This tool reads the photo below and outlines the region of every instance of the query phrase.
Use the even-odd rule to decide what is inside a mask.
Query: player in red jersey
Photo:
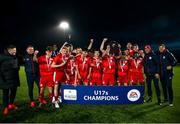
[[[77,76],[77,66],[75,62],[75,57],[74,56],[70,56],[70,57],[67,62],[66,65],[65,73],[66,75],[66,82],[65,80],[66,85],[70,85],[68,84],[75,85],[76,86],[78,81]]]
[[[115,64],[116,66],[115,62],[116,63],[114,55],[113,57],[111,53],[110,55],[110,45],[107,45],[106,49],[104,51],[104,47],[105,41],[106,43],[108,39],[106,38],[104,38],[101,44],[100,49],[102,53],[102,58],[103,56],[102,61],[102,67],[103,71],[102,78],[102,84],[105,86],[109,85],[112,86],[114,85],[115,79]]]
[[[126,86],[128,85],[128,73],[129,65],[127,57],[128,56],[122,55],[120,59],[119,59],[117,63],[118,71],[118,79],[117,82],[119,87],[122,83],[125,87]]]
[[[133,46],[131,42],[128,42],[126,48],[127,46],[127,51],[130,57],[133,57],[134,55],[134,53]]]
[[[140,86],[141,85],[144,85],[145,77],[144,79],[143,66],[143,59],[140,55],[139,53],[136,53],[133,58],[129,60],[130,66],[130,68],[132,72],[130,73],[132,73],[130,79],[132,85],[137,85],[139,81]]]
[[[92,58],[91,65],[91,75],[90,86],[92,86],[96,84],[98,86],[102,85],[102,61],[99,55],[100,55],[99,52],[100,51],[94,51],[94,57]]]
[[[105,55],[109,55],[110,51],[110,45],[109,44],[107,45],[105,51],[104,49],[104,45],[107,41],[109,39],[105,38],[104,38],[102,42],[100,48],[101,53],[102,51],[102,57],[107,56]]]
[[[116,66],[115,57],[111,56],[113,55],[111,54],[104,56],[102,60],[103,75],[102,76],[102,83],[105,87],[106,86],[108,85],[113,86],[115,82],[115,68]]]
[[[53,61],[53,59],[51,57],[53,48],[49,46],[46,49],[46,55],[45,55],[38,57],[38,60],[40,72],[40,97],[39,99],[40,103],[40,107],[42,104],[46,104],[47,103],[44,98],[44,92],[46,85],[48,86],[49,94],[49,99],[51,103],[52,99],[52,95],[53,79],[53,71],[51,67],[51,65]]]
[[[59,108],[59,105],[57,99],[58,101],[58,86],[60,82],[61,84],[64,80],[65,74],[64,69],[65,71],[65,65],[67,60],[66,59],[66,52],[67,54],[66,49],[67,48],[63,47],[60,52],[54,59],[52,64],[52,68],[54,69],[53,79],[54,83],[54,90],[55,104],[55,108]]]
[[[83,51],[81,55],[76,57],[76,61],[78,69],[77,74],[78,72],[78,80],[82,82],[83,82],[83,84],[87,86],[90,78],[91,73],[90,75],[91,71],[90,73],[91,68],[90,70],[91,58],[89,57],[87,57],[87,51]]]

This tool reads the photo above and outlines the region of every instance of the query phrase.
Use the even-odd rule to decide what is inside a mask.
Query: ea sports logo
[[[139,90],[135,89],[133,89],[129,91],[127,95],[128,100],[132,101],[133,102],[137,101],[140,97],[140,93]]]

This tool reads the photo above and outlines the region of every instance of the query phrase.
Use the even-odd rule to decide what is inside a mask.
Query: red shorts
[[[118,81],[117,79],[118,84],[127,84],[128,82],[128,77],[127,73],[121,72],[119,72],[118,75]]]
[[[65,76],[64,72],[56,71],[58,72],[54,72],[53,77],[53,81],[56,85],[57,84],[64,82],[64,78]]]
[[[138,81],[141,85],[143,85],[145,80],[144,75],[142,72],[132,72],[132,74],[131,78],[132,76],[131,81],[133,85],[137,85]]]
[[[78,79],[82,81],[84,85],[88,83],[88,78],[87,80],[88,73],[84,72],[82,72],[80,73],[81,79]]]
[[[129,83],[132,79],[132,70],[131,68],[128,72],[128,81]]]
[[[74,85],[75,83],[75,75],[71,75],[70,78],[70,80],[66,79],[65,83],[67,84],[65,85]],[[78,82],[78,79],[76,79],[76,82]]]
[[[102,84],[101,73],[97,72],[93,72],[91,75],[90,87],[91,86],[95,85],[95,82],[97,86],[101,86]]]
[[[40,88],[42,88],[46,86],[47,84],[48,87],[52,87],[53,85],[53,76],[51,75],[49,76],[44,76],[40,77]]]
[[[114,75],[116,74],[105,74],[107,73],[103,74],[102,79],[102,83],[105,87],[106,86],[108,85],[113,86],[115,82],[115,76]]]

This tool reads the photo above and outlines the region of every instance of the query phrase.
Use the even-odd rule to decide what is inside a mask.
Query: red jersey
[[[71,62],[69,59],[66,64],[66,73],[69,75],[74,75],[75,74],[75,70],[77,65],[76,66],[75,62]]]
[[[132,72],[143,72],[143,59],[141,58],[137,58],[139,59],[131,59],[129,60],[130,66],[130,70],[131,68]]]
[[[133,57],[135,53],[134,50],[130,49],[131,50],[128,50],[130,57]]]
[[[124,59],[120,59],[118,62],[118,73],[121,72],[125,73],[128,72],[128,67],[129,69],[128,65],[129,66],[128,60]]]
[[[91,62],[91,61],[90,57],[84,57],[86,58],[79,57],[77,59],[76,57],[76,62],[80,73],[83,72],[84,72],[88,73]]]
[[[102,67],[102,61],[100,57],[96,58],[93,57],[91,63],[91,65],[94,65],[90,67],[92,67],[92,74],[93,72],[97,73],[101,73]]]
[[[115,62],[116,64],[115,59],[114,57],[107,56],[103,58],[102,65],[103,69],[103,73],[110,74],[115,74],[115,66],[116,66]]]
[[[65,60],[66,62],[66,56],[64,54],[64,57],[61,53],[59,54],[55,57],[54,58],[53,62],[57,65],[59,65],[63,63]],[[53,68],[55,72],[57,71],[61,71],[62,72],[63,71],[64,73],[65,66],[63,66],[61,67]]]
[[[41,77],[42,76],[48,76],[53,74],[53,70],[51,66],[53,61],[53,59],[48,57],[45,55],[38,58],[38,60],[40,72]]]

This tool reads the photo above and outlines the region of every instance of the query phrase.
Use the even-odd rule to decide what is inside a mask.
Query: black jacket
[[[8,54],[2,54],[4,55],[0,55],[0,89],[6,89],[15,87],[20,86],[19,74],[19,70],[20,68],[18,62],[18,60],[16,56],[12,56]]]
[[[153,75],[157,73],[159,74],[160,69],[159,68],[159,61],[158,56],[153,52],[149,52],[151,53],[145,54],[144,61],[144,71],[146,75]]]
[[[25,72],[28,73],[39,75],[40,75],[39,72],[39,64],[37,62],[33,61],[33,55],[26,54],[24,58]]]
[[[169,74],[173,75],[173,69],[169,70],[167,70],[167,66],[175,66],[177,63],[177,61],[173,54],[171,53],[167,50],[162,53],[159,53],[159,57],[160,63],[159,62],[160,68],[160,72],[161,76],[166,76],[168,74],[169,76]]]

